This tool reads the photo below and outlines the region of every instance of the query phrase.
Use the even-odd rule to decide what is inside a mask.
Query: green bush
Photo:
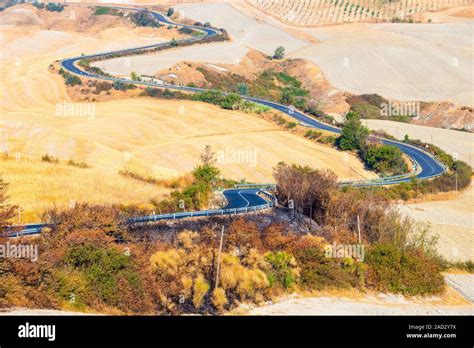
[[[368,265],[367,284],[376,290],[381,291],[388,291],[407,295],[430,294],[440,293],[443,289],[444,285],[444,279],[440,272],[441,268],[439,263],[434,257],[427,255],[423,249],[411,247],[403,248],[388,244],[374,244],[368,250],[365,257],[365,261]]]
[[[39,9],[45,9],[52,12],[62,12],[64,9],[64,5],[60,3],[56,3],[50,2],[45,5],[44,3],[34,2],[33,5],[34,6]]]
[[[56,12],[62,12],[64,9],[64,5],[59,3],[51,3],[51,2],[46,5],[46,9],[49,11]]]
[[[224,98],[224,96],[222,92],[217,90],[210,90],[205,92],[197,93],[194,97],[194,99],[205,102],[217,105],[221,104]]]
[[[239,83],[237,87],[238,89],[238,93],[241,95],[248,95],[249,93],[249,88],[247,84],[243,83]]]
[[[106,7],[96,7],[94,14],[95,15],[104,15],[109,13],[111,9],[112,8]]]
[[[308,289],[321,290],[325,288],[348,288],[352,286],[354,282],[354,280],[351,274],[342,268],[340,263],[333,259],[326,258],[323,250],[318,248],[306,248],[295,251],[295,257],[301,269],[300,274],[300,282],[302,286]]]
[[[82,84],[82,80],[77,76],[64,72],[62,75],[65,81],[65,84],[69,86],[81,85]]]
[[[281,82],[287,85],[290,85],[296,88],[300,88],[302,85],[301,81],[297,80],[295,77],[291,76],[284,72],[279,72],[275,74],[275,77]]]
[[[243,99],[232,107],[235,109],[248,113],[253,113],[260,114],[266,112],[270,110],[270,107],[269,107],[265,105],[259,104]]]
[[[114,81],[112,85],[112,87],[116,90],[125,91],[129,89],[135,89],[136,87],[135,85],[131,84],[127,84],[120,81]]]
[[[93,289],[97,297],[105,304],[121,307],[126,304],[121,300],[123,290],[130,291],[136,296],[140,297],[143,292],[143,285],[138,271],[128,255],[113,249],[101,247],[89,244],[71,246],[65,257],[65,261],[69,267],[84,272],[87,282],[87,287]]]
[[[386,145],[369,145],[363,152],[362,156],[368,166],[383,174],[394,175],[405,173],[409,170],[402,156],[400,149],[394,146]]]
[[[308,130],[305,134],[304,136],[309,139],[318,139],[322,134],[322,132],[313,130]]]
[[[132,22],[139,26],[150,27],[157,28],[162,26],[157,19],[155,19],[151,13],[152,12],[150,12],[146,10],[141,10],[133,13],[130,18],[131,18]]]
[[[235,94],[228,94],[223,98],[219,104],[222,108],[226,109],[230,109],[230,110],[234,109],[234,105],[235,105],[241,102],[242,98],[239,96]]]
[[[467,163],[460,161],[455,161],[452,167],[452,171],[444,174],[439,177],[434,179],[432,183],[435,189],[443,192],[450,191],[463,189],[469,186],[471,182],[472,173],[472,169]]]
[[[266,273],[270,286],[278,286],[282,287],[286,289],[292,288],[295,284],[298,278],[298,271],[296,266],[296,262],[293,256],[283,251],[278,252],[269,252],[265,255],[265,259],[269,264],[270,266]]]

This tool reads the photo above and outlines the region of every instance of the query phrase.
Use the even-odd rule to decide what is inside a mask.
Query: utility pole
[[[215,288],[219,287],[218,286],[219,279],[220,265],[221,255],[223,242],[224,228],[226,227],[222,226],[221,233],[220,241],[218,258],[217,265],[216,279],[215,284]]]
[[[357,216],[357,224],[358,234],[358,238],[359,244],[361,243],[361,239],[360,224],[360,219],[358,214]]]

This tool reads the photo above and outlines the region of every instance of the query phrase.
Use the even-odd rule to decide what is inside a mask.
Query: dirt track
[[[396,296],[385,295],[385,298],[367,297],[361,300],[356,300],[339,297],[326,297],[308,298],[292,299],[283,301],[270,305],[252,309],[244,314],[249,315],[474,315],[474,305],[455,306],[441,305],[427,305],[414,303]]]

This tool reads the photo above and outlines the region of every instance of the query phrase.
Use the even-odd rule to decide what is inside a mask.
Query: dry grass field
[[[471,185],[468,189],[457,197],[449,200],[441,201],[432,201],[413,204],[402,205],[399,207],[401,212],[420,222],[428,222],[430,226],[429,234],[433,236],[438,236],[437,250],[442,255],[449,260],[461,261],[474,260],[474,187]]]
[[[42,212],[50,208],[72,206],[76,204],[86,202],[96,204],[105,204],[114,203],[126,205],[136,205],[151,208],[149,199],[160,199],[171,190],[159,186],[140,182],[126,177],[120,176],[115,172],[95,167],[82,169],[64,164],[55,164],[43,162],[37,159],[20,158],[22,159],[0,159],[0,166],[4,181],[10,183],[8,192],[12,203],[21,206],[21,222],[35,222],[40,221]]]
[[[8,15],[16,7],[5,10],[0,16],[0,39],[4,48],[1,55],[0,126],[0,150],[15,158],[18,154],[22,160],[1,161],[0,169],[6,181],[11,183],[10,192],[13,201],[24,208],[27,221],[34,221],[44,207],[87,201],[117,203],[147,203],[151,198],[162,197],[168,190],[121,176],[117,172],[125,169],[160,178],[176,177],[192,170],[199,160],[199,153],[209,144],[220,158],[218,165],[226,177],[239,180],[243,178],[257,182],[272,181],[272,169],[279,161],[332,169],[343,179],[373,177],[357,159],[282,130],[272,123],[252,115],[224,110],[204,103],[157,100],[148,98],[126,99],[93,103],[94,117],[85,117],[79,113],[67,116],[56,111],[63,105],[82,106],[68,95],[62,77],[49,71],[48,66],[58,59],[91,52],[149,43],[151,39],[127,27],[108,28],[90,33],[85,30],[79,33],[70,25],[66,31],[41,29],[41,25],[22,20],[25,15],[29,19],[32,13],[42,18],[31,5],[22,5],[20,14]],[[41,163],[40,158],[45,154],[58,157],[62,163],[71,159],[86,163],[93,168],[83,169],[57,164]],[[109,37],[111,31],[121,34],[116,39]]]

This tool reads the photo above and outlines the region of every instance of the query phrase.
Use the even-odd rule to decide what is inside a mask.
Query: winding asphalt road
[[[258,188],[251,189],[231,189],[223,192],[228,202],[226,208],[218,210],[210,210],[169,214],[154,215],[139,217],[130,220],[131,223],[175,219],[190,217],[246,213],[271,207],[275,198]],[[424,180],[438,176],[445,172],[446,168],[430,154],[420,148],[397,141],[379,138],[384,144],[396,146],[412,160],[415,165],[416,173],[409,175],[404,175],[363,181],[345,182],[354,186],[391,185],[409,181],[415,176],[420,180]],[[60,63],[63,69],[76,75],[89,78],[157,87],[193,92],[202,92],[208,89],[132,80],[100,75],[83,70],[75,64],[80,60],[87,58],[91,59],[99,57],[112,57],[126,53],[139,54],[148,50],[158,48],[172,48],[171,42],[157,44],[128,49],[109,52],[104,52],[64,59]],[[341,129],[317,120],[289,106],[248,96],[240,96],[243,98],[269,107],[280,111],[294,118],[307,127],[329,131],[337,134],[341,133]],[[177,40],[178,44],[198,42],[205,37],[220,35],[221,31],[217,29],[192,25],[186,25],[172,22],[169,18],[158,12],[150,11],[157,20],[164,24],[193,29],[203,32],[204,35],[187,39]],[[46,224],[33,224],[23,226],[23,230],[14,235],[40,234],[42,228],[46,227]],[[133,11],[138,9],[112,6],[114,8]],[[267,195],[265,200],[261,195]]]

